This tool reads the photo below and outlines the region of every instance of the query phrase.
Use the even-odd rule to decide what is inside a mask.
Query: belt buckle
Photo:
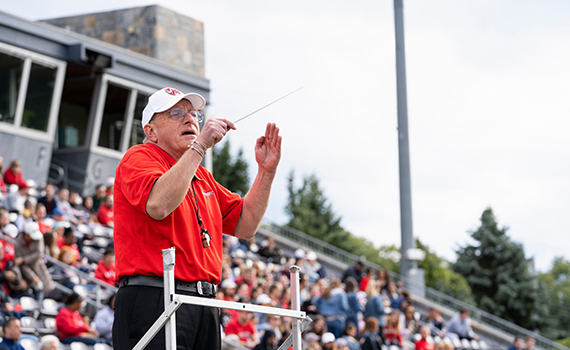
[[[201,281],[197,281],[196,283],[197,289],[197,293],[201,296],[203,296],[203,292],[202,283]]]

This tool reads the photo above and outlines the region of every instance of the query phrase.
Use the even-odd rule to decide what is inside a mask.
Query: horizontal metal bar
[[[300,311],[255,305],[243,303],[226,301],[214,299],[175,294],[175,297],[179,298],[182,303],[189,304],[213,307],[217,307],[225,309],[238,310],[266,314],[290,317],[298,319],[305,319],[307,314],[303,311]]]

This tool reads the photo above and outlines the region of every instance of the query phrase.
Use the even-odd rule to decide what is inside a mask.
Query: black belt
[[[203,281],[187,282],[176,279],[175,282],[175,290],[187,292],[205,297],[216,297],[216,286],[211,283]],[[119,287],[132,286],[147,286],[160,288],[164,288],[164,282],[163,277],[153,276],[137,275],[135,276],[123,276],[120,280]]]

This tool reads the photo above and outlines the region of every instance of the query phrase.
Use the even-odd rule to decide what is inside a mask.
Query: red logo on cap
[[[175,96],[177,94],[181,94],[181,92],[175,89],[167,88],[164,91],[169,94],[173,96]]]

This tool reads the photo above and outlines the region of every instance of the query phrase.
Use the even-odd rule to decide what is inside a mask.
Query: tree
[[[453,270],[466,278],[478,307],[528,329],[533,329],[538,326],[539,310],[537,306],[539,296],[535,277],[531,274],[532,260],[526,260],[523,246],[513,241],[506,235],[508,228],[504,227],[499,228],[491,208],[486,208],[481,217],[481,226],[470,235],[477,243],[473,245],[468,245],[456,251],[457,260],[453,265]]]
[[[294,182],[294,171],[291,171],[288,181],[289,200],[286,207],[286,213],[291,217],[288,226],[317,238],[323,241],[371,261],[393,271],[397,271],[398,263],[394,261],[393,256],[390,252],[397,249],[393,247],[384,247],[382,251],[374,247],[373,243],[368,240],[355,236],[341,226],[341,218],[333,212],[332,207],[320,186],[319,181],[314,174],[304,177],[301,187],[296,188]]]
[[[567,310],[570,310],[570,261],[566,260],[562,257],[554,257],[550,271],[542,273],[538,276],[539,286],[540,290],[544,292],[542,299],[547,308],[548,316],[544,318],[544,325],[541,329],[541,333],[545,336],[551,339],[561,339],[570,336],[569,330],[570,328],[570,315]],[[568,346],[570,342],[568,337],[563,345]]]
[[[417,238],[416,243],[417,248],[423,250],[426,254],[424,260],[419,262],[418,267],[424,269],[426,286],[430,287],[445,294],[470,304],[474,304],[474,300],[471,291],[471,289],[465,278],[459,274],[452,271],[447,260],[438,256],[418,239]]]
[[[243,157],[243,150],[240,148],[235,158],[232,157],[230,151],[230,141],[226,140],[222,145],[218,144],[213,147],[213,173],[217,181],[223,186],[243,196],[248,192],[249,188],[248,164]]]

